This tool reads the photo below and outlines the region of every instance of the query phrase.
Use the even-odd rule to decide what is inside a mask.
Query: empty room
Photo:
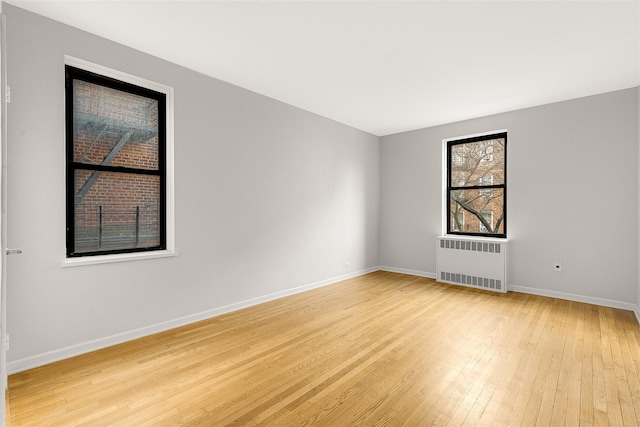
[[[12,1],[0,2],[1,228],[0,358],[3,422],[9,426],[355,425],[420,426],[640,426],[640,1]]]

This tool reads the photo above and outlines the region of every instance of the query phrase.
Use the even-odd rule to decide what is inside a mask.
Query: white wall
[[[611,300],[631,309],[638,299],[638,138],[638,113],[637,88],[626,90],[383,137],[381,152],[382,164],[380,265],[432,275],[436,272],[435,237],[441,233],[442,157],[442,139],[501,129],[508,129],[507,162],[508,193],[509,283],[523,291],[605,302]],[[557,260],[563,262],[563,272],[553,272],[552,264]]]
[[[38,16],[5,4],[8,32],[8,77],[12,95],[8,121],[9,244],[23,249],[23,255],[11,258],[8,267],[8,332],[12,335],[8,369],[16,371],[172,324],[256,301],[265,295],[282,294],[298,286],[315,285],[377,266],[380,144],[379,138]],[[176,249],[179,257],[102,265],[60,268],[65,255],[64,118],[64,58],[65,54],[175,87]]]

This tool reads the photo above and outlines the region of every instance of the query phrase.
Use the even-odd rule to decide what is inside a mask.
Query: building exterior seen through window
[[[68,257],[160,250],[166,249],[166,165],[165,161],[166,127],[166,95],[161,93],[66,65],[66,83],[67,253]]]
[[[454,234],[499,237],[506,238],[506,151],[507,133],[498,133],[490,135],[447,141],[447,233]]]

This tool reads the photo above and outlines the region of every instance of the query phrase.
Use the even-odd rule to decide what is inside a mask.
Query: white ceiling
[[[217,1],[12,1],[7,2],[200,72],[377,135],[384,135],[606,92],[640,85],[640,0],[611,1]]]

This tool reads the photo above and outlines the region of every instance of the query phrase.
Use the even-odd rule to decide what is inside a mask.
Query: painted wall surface
[[[508,129],[507,160],[507,208],[509,249],[508,262],[509,284],[537,292],[543,291],[611,300],[632,304],[637,300],[638,218],[638,89],[625,90],[383,137],[381,151],[381,229],[380,264],[400,269],[413,270],[436,276],[435,237],[442,233],[442,175],[443,139],[502,129]],[[563,263],[563,272],[554,272],[552,266],[557,260]]]
[[[6,4],[8,77],[12,96],[9,108],[8,161],[8,243],[24,250],[22,255],[10,258],[8,269],[8,327],[11,338],[9,363],[129,331],[356,272],[378,265],[380,143],[379,138],[44,18]],[[175,91],[175,223],[178,257],[69,268],[60,268],[65,256],[64,91],[64,54],[174,87]]]

